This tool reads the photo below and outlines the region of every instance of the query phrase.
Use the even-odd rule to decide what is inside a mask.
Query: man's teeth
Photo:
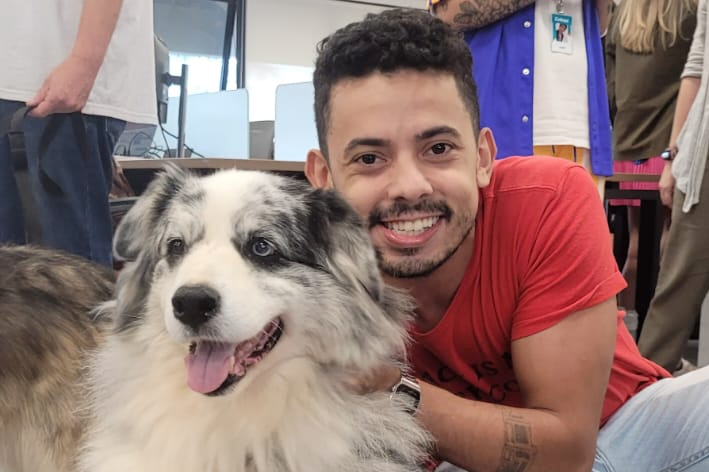
[[[388,222],[384,224],[388,229],[398,233],[404,233],[408,235],[414,235],[419,234],[430,228],[436,223],[437,223],[440,217],[430,217],[413,220],[401,221]]]

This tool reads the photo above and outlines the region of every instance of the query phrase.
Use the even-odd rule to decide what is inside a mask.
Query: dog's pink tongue
[[[230,357],[234,355],[235,345],[231,344],[201,341],[197,345],[194,353],[190,353],[185,359],[185,363],[188,371],[188,384],[191,389],[199,393],[206,394],[217,390],[227,378],[231,368]]]

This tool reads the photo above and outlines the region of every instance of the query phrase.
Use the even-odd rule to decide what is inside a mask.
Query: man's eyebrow
[[[345,154],[351,151],[355,148],[359,146],[380,147],[385,147],[390,145],[390,141],[385,139],[377,138],[371,138],[366,137],[362,138],[355,138],[350,141],[347,145],[345,149]]]
[[[460,133],[455,129],[451,127],[447,126],[438,126],[426,130],[416,135],[416,140],[421,141],[429,139],[436,136],[446,134],[451,135],[455,137],[460,137]]]

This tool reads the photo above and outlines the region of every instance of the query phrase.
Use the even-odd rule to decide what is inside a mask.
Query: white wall
[[[283,83],[295,83],[311,80],[317,43],[340,27],[362,19],[366,14],[384,10],[386,6],[376,6],[365,3],[346,2],[334,0],[249,0],[247,4],[246,55],[246,85],[250,95],[250,111],[252,120],[268,120],[274,117],[274,100],[276,85]],[[426,0],[374,0],[372,3],[397,7],[423,8]]]
[[[311,79],[317,43],[340,27],[361,19],[368,13],[381,11],[388,7],[404,7],[423,8],[426,0],[373,0],[366,2],[331,0],[247,0],[246,37],[246,87],[249,91],[251,121],[274,119],[274,105],[275,89],[278,84],[303,82]],[[220,82],[221,54],[227,6],[223,2],[202,0],[154,0],[156,33],[165,40],[174,57],[170,67],[173,74],[179,74],[180,64],[184,61],[190,64],[189,93],[217,92]],[[231,59],[228,89],[235,88],[235,61]],[[171,86],[171,96],[180,92],[177,88]]]
[[[384,8],[374,6],[329,0],[252,0],[247,3],[246,58],[248,63],[255,62],[304,66],[312,66],[315,58],[315,48],[317,43],[340,27],[363,18],[367,13],[380,11]]]

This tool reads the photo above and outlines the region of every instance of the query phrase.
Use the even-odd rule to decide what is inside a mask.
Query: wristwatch
[[[673,146],[666,149],[660,153],[660,156],[663,160],[668,161],[673,161],[673,160],[677,154],[678,150],[677,146]]]
[[[409,397],[411,401],[408,411],[412,414],[416,412],[420,403],[421,391],[420,387],[416,378],[407,375],[402,373],[400,380],[391,389],[391,397],[397,394],[405,395]]]

